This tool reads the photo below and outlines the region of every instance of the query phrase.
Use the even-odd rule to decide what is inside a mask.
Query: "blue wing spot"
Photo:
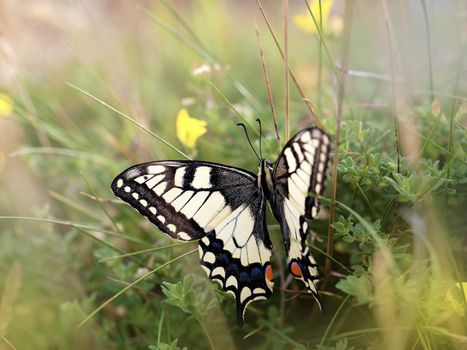
[[[216,255],[221,252],[223,251],[223,245],[220,241],[216,240],[212,240],[210,246],[210,250]]]
[[[246,284],[250,282],[250,278],[247,272],[241,272],[239,276],[239,280],[240,284]]]
[[[231,262],[226,269],[228,274],[231,275],[237,276],[239,273],[239,269],[236,263],[235,262]]]
[[[253,267],[250,274],[251,274],[251,279],[254,281],[263,281],[264,279],[264,274],[263,270],[259,267],[255,267],[257,266]]]
[[[228,266],[229,264],[229,259],[226,253],[220,253],[217,257],[217,265],[224,267]]]

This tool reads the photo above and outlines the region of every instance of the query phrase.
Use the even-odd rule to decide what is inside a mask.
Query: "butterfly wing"
[[[279,213],[278,217],[280,222],[287,253],[289,269],[294,277],[303,281],[309,293],[312,293],[316,300],[319,301],[316,285],[318,278],[318,271],[316,262],[310,253],[307,243],[307,232],[308,228],[307,219],[315,219],[319,211],[319,203],[316,196],[322,195],[325,187],[325,182],[330,150],[330,141],[328,135],[319,128],[308,128],[297,133],[284,147],[274,167],[273,174],[273,180],[275,187],[276,209]]]
[[[273,286],[272,270],[270,260],[272,245],[269,238],[265,218],[265,202],[262,194],[257,188],[244,203],[236,209],[213,230],[200,240],[199,251],[202,266],[210,278],[217,281],[225,291],[231,294],[235,297],[237,305],[237,318],[238,322],[242,327],[246,308],[252,301],[266,299],[272,294]]]
[[[248,304],[255,300],[268,298],[271,294],[273,283],[271,266],[269,262],[272,248],[265,221],[265,202],[262,194],[258,187],[256,175],[243,170],[214,163],[193,161],[158,161],[136,165],[126,170],[116,177],[111,186],[114,193],[145,216],[161,230],[173,238],[181,240],[200,240],[199,247],[201,265],[211,279],[217,281],[224,290],[236,297],[238,320],[242,325],[245,310]]]

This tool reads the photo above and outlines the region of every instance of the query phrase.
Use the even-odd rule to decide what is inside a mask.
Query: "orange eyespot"
[[[273,274],[271,265],[268,265],[266,268],[265,273],[265,277],[267,281],[272,281],[273,279]]]
[[[301,276],[302,278],[302,272],[300,267],[298,263],[294,261],[294,262],[291,263],[290,268],[291,273],[296,277],[300,278]]]

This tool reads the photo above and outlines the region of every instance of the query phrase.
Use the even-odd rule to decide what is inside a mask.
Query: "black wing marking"
[[[131,167],[115,178],[112,184],[112,189],[116,195],[132,206],[145,216],[161,230],[176,239],[189,240],[201,239],[199,245],[201,265],[210,279],[217,281],[226,292],[233,295],[236,300],[238,322],[242,326],[246,307],[253,301],[267,298],[272,294],[273,280],[270,258],[272,246],[269,237],[265,220],[265,202],[262,194],[258,187],[256,175],[243,170],[208,162],[188,161],[160,161],[141,164]]]
[[[136,209],[145,216],[161,230],[173,238],[183,240],[193,240],[202,238],[234,210],[240,206],[248,196],[256,190],[256,175],[243,170],[207,162],[187,161],[155,161],[136,165],[129,168],[116,177],[112,183],[111,188],[116,195]]]
[[[218,282],[225,291],[234,296],[237,306],[237,318],[239,325],[243,326],[245,310],[250,303],[256,300],[267,299],[272,294],[273,286],[273,278],[270,260],[272,245],[269,238],[265,218],[265,202],[259,190],[226,218],[212,231],[200,241],[199,249],[201,264],[210,278]]]
[[[324,192],[326,175],[330,150],[330,141],[328,135],[318,128],[309,128],[299,132],[285,145],[275,165],[273,172],[273,180],[276,190],[275,196],[283,199],[278,201],[280,214],[275,216],[280,218],[282,231],[287,252],[289,268],[294,277],[301,280],[305,283],[308,292],[313,294],[314,298],[319,302],[316,284],[318,280],[318,272],[316,262],[310,253],[307,243],[307,219],[315,219],[319,211],[319,203],[316,197]]]

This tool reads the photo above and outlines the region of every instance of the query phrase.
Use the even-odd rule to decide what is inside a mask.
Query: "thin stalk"
[[[80,204],[61,194],[53,191],[49,191],[48,193],[50,197],[61,203],[70,207],[78,212],[80,212],[93,219],[97,221],[101,220],[101,215],[97,213],[96,213],[85,206]]]
[[[309,111],[309,112],[313,119],[315,124],[322,129],[325,130],[323,125],[318,117],[314,107],[310,100],[306,97],[295,76],[290,66],[288,66],[289,73],[296,88],[302,99]],[[256,0],[257,4],[266,23],[269,31],[282,58],[285,62],[285,56],[283,51],[273,30],[269,20],[259,0]]]
[[[261,325],[261,326],[255,329],[244,336],[243,339],[246,339],[252,336],[262,330],[265,326],[266,325]]]
[[[310,244],[309,247],[314,250],[315,250],[326,257],[332,260],[335,264],[339,266],[347,272],[350,273],[352,273],[353,272],[339,261],[333,257],[329,255],[324,251],[312,244]]]
[[[317,103],[317,107],[318,111],[321,111],[321,106],[322,84],[322,61],[323,41],[321,37],[320,36],[320,40],[318,50],[318,58],[319,56],[318,65],[318,86]],[[323,32],[323,27],[322,8],[322,4],[321,0],[319,0],[319,4],[320,22],[319,24],[321,33]]]
[[[194,315],[192,316],[195,318],[202,328],[209,342],[210,346],[212,350],[215,350],[215,346],[214,345],[211,337],[206,327],[199,317]]]
[[[434,88],[432,64],[431,43],[431,39],[430,28],[427,9],[426,6],[425,0],[420,0],[423,9],[424,19],[426,29],[427,41],[427,47],[429,75],[430,93],[430,101],[433,102],[434,98]]]
[[[288,42],[288,6],[289,8],[288,0],[283,0],[283,20],[284,42],[284,59],[285,63],[284,76],[284,88],[285,110],[285,139],[287,140],[289,139],[290,129],[289,103],[289,65]]]
[[[325,332],[321,338],[320,343],[318,347],[318,349],[322,348],[330,331],[332,326],[333,326],[335,321],[336,321],[337,317],[340,313],[340,312],[349,299],[351,295],[347,295],[340,305],[339,307],[333,316],[325,331]]]
[[[95,197],[98,204],[107,217],[108,217],[116,231],[116,232],[121,233],[121,231],[117,224],[116,223],[113,218],[106,209],[100,200],[97,196],[97,194],[94,189],[93,187],[86,177],[83,172],[80,172],[80,173],[88,187],[91,192],[91,194]]]
[[[2,339],[4,343],[6,343],[9,347],[10,348],[14,350],[16,350],[16,348],[7,338],[2,335],[0,335],[0,339]]]
[[[337,104],[336,121],[335,142],[332,169],[332,180],[331,199],[332,203],[335,203],[337,195],[337,167],[339,159],[340,130],[341,128],[342,112],[345,89],[345,74],[343,74],[340,80],[338,79],[339,86],[338,87]],[[344,35],[342,53],[341,66],[345,72],[347,70],[350,41],[350,32],[352,17],[352,12],[354,5],[354,0],[350,0],[345,3],[344,26]],[[335,206],[333,205],[330,209],[329,222],[327,238],[327,247],[326,251],[329,256],[333,256],[334,238],[334,230],[332,226],[335,220]],[[332,262],[328,257],[325,264],[325,285],[330,277]]]
[[[329,63],[335,75],[336,80],[338,86],[340,83],[341,76],[339,73],[339,69],[336,64],[324,39],[324,34],[317,21],[312,11],[308,0],[304,0],[308,10],[318,32],[319,38],[327,57],[328,57]],[[353,115],[351,111],[351,115],[353,118]]]
[[[359,184],[359,182],[356,183],[356,189],[357,187],[358,191],[370,209],[372,213],[375,217],[378,217],[379,215],[376,210],[376,209],[367,196]]]
[[[133,237],[118,233],[98,227],[89,225],[79,224],[68,221],[56,219],[48,219],[31,217],[13,216],[0,216],[0,220],[4,219],[9,220],[20,220],[38,222],[68,226],[78,229],[93,231],[101,232],[106,234],[110,236],[114,236],[120,238],[125,239],[132,242],[144,245],[149,245],[145,242]]]
[[[192,242],[181,242],[183,243],[178,243],[170,245],[168,245],[152,248],[147,249],[129,253],[102,258],[98,261],[101,262],[108,261],[125,258],[133,256],[142,254],[155,252],[158,251],[181,246],[190,244]]]
[[[21,155],[31,155],[29,154],[38,155],[49,155],[60,156],[98,163],[104,165],[109,165],[111,162],[111,160],[102,156],[90,153],[75,150],[66,148],[50,147],[24,147],[13,152],[9,154],[9,157],[15,157]]]
[[[286,299],[285,292],[285,287],[286,281],[284,265],[282,260],[282,256],[279,253],[277,249],[273,249],[273,251],[274,257],[278,265],[279,270],[280,284],[280,297],[279,318],[279,325],[283,327],[285,315],[285,303]]]
[[[332,68],[336,74],[337,77],[337,67],[336,67],[333,59],[329,49],[324,39],[323,33],[321,27],[316,20],[316,19],[312,11],[308,0],[305,0],[305,3],[314,23],[323,46],[325,52],[327,56]],[[336,78],[339,79],[339,77]]]
[[[67,85],[68,85],[79,92],[89,97],[95,101],[98,102],[109,109],[113,111],[125,119],[129,121],[145,131],[166,145],[174,150],[187,159],[192,160],[188,155],[178,149],[170,143],[141,124],[126,114],[120,111],[114,107],[102,100],[98,98],[86,91],[80,88],[73,84],[68,82]]]
[[[259,131],[251,125],[251,124],[245,116],[238,111],[235,107],[227,98],[215,85],[213,82],[209,81],[209,83],[224,100],[235,113],[249,126],[258,137],[260,136]]]
[[[199,37],[195,35],[193,30],[186,28],[195,42],[192,42],[192,40],[181,35],[166,23],[157,17],[151,14],[149,10],[143,7],[142,6],[142,11],[154,22],[167,32],[186,46],[200,57],[210,63],[222,65],[222,63],[217,59],[213,53],[209,52],[206,48],[200,41]],[[260,110],[262,105],[258,101],[238,79],[234,77],[232,73],[228,72],[227,74],[228,78],[232,80],[234,86],[237,90],[255,109]],[[188,26],[187,22],[181,22],[179,19],[183,17],[179,14],[175,18],[179,21],[182,26],[186,27]],[[175,8],[171,9],[176,12]]]
[[[344,332],[329,338],[331,340],[335,340],[359,336],[370,333],[376,333],[389,330],[396,330],[413,331],[413,328],[408,326],[400,326],[398,327],[381,327],[367,328],[359,330],[353,331]]]
[[[207,52],[207,50],[203,43],[202,43],[201,39],[189,25],[187,21],[185,21],[184,17],[180,14],[170,1],[166,0],[161,0],[164,5],[177,20],[186,30],[190,35],[196,43],[203,51]],[[145,11],[147,15],[150,12],[143,8],[143,11]]]
[[[280,338],[281,338],[289,343],[289,344],[294,346],[298,348],[302,348],[304,346],[287,335],[282,331],[275,328],[273,325],[266,321],[263,321],[266,326],[275,334]]]
[[[255,27],[258,44],[259,49],[260,53],[261,64],[267,92],[269,102],[273,119],[274,126],[279,149],[282,149],[280,135],[278,127],[276,111],[275,108],[271,89],[269,77],[266,66],[264,55],[257,24],[255,19]]]
[[[124,252],[111,244],[97,237],[86,230],[84,229],[75,227],[75,229],[76,229],[84,234],[88,237],[97,242],[120,254]]]
[[[386,0],[381,0],[382,5],[385,19],[386,27],[386,31],[388,38],[388,44],[390,64],[391,82],[392,112],[394,128],[394,132],[396,147],[396,153],[397,173],[401,172],[400,171],[400,149],[399,132],[399,128],[397,116],[398,115],[397,110],[396,92],[395,81],[395,69],[393,59],[393,44],[394,36],[391,28],[388,8],[387,10]]]
[[[159,346],[161,342],[162,328],[164,322],[165,316],[165,308],[163,308],[159,322],[159,324],[157,336],[157,345]]]
[[[450,118],[449,134],[448,141],[448,146],[447,153],[448,151],[446,179],[450,179],[451,164],[452,160],[451,156],[453,144],[453,134],[454,120],[456,105],[457,105],[456,100],[453,100],[451,105]],[[464,45],[463,50],[462,48],[459,64],[453,95],[456,95],[459,85],[460,78],[462,75],[461,73],[464,61],[467,45]]]

